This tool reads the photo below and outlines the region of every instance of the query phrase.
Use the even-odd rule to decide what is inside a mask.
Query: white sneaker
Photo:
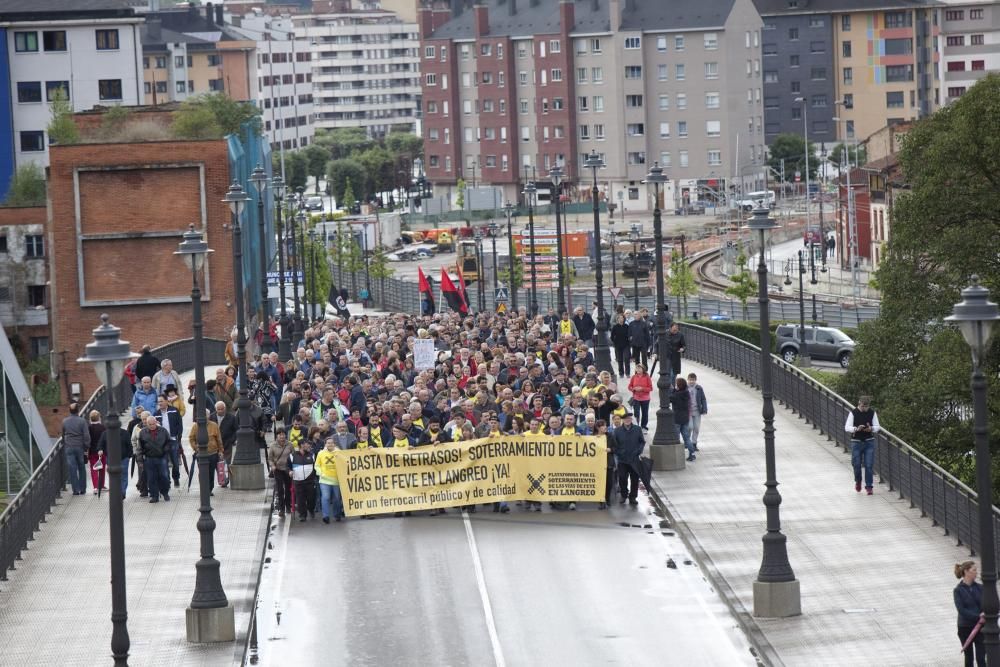
[[[569,502],[569,510],[576,510],[576,504],[575,502],[571,502],[570,504]]]

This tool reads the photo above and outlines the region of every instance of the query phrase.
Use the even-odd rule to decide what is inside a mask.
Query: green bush
[[[760,330],[758,325],[742,321],[693,320],[688,323],[692,324],[730,335],[758,347],[760,343]],[[772,324],[771,328],[773,333],[778,324]]]

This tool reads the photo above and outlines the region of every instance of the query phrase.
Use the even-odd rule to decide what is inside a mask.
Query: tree
[[[510,266],[508,262],[503,262],[502,266],[498,266],[498,277],[503,284],[507,286],[512,290],[518,289],[524,285],[524,271],[523,262],[521,257],[514,257],[514,271],[512,280],[510,273]]]
[[[185,102],[180,109],[174,112],[171,128],[177,138],[195,140],[221,138],[224,132],[211,109],[204,105],[191,104]]]
[[[324,177],[326,173],[327,165],[330,160],[330,151],[322,146],[312,143],[303,150],[307,165],[307,171],[309,175],[313,176],[315,180],[316,194],[320,196],[319,183],[320,179]]]
[[[307,241],[306,246],[307,267],[309,271],[309,280],[306,289],[308,299],[307,303],[326,303],[332,281],[329,263],[327,259],[327,253],[322,240]]]
[[[687,304],[687,297],[697,293],[698,289],[694,274],[690,266],[677,250],[674,250],[671,255],[669,285],[669,293],[680,300],[682,313],[685,317],[688,313]]]
[[[830,152],[828,156],[828,162],[836,168],[840,168],[842,161],[846,164],[857,164],[862,165],[867,162],[866,152],[864,147],[859,145],[847,145],[843,143],[838,143]]]
[[[747,300],[758,292],[757,284],[747,266],[747,257],[741,246],[736,261],[740,271],[729,279],[733,284],[726,289],[725,293],[738,299],[742,305],[744,320],[748,319]]]
[[[356,199],[352,185],[351,180],[348,178],[345,182],[343,193],[343,200],[338,200],[342,202],[342,208],[350,209]]]
[[[456,185],[456,208],[463,211],[465,207],[465,201],[466,183],[463,178],[459,178]]]
[[[184,101],[179,109],[173,113],[173,122],[172,127],[176,136],[188,139],[201,139],[220,138],[230,134],[242,134],[244,123],[249,123],[251,131],[258,136],[260,132],[260,109],[252,103],[232,100],[229,96],[223,93],[209,93],[191,97]]]
[[[46,181],[41,169],[36,163],[28,163],[18,167],[11,181],[4,204],[8,206],[44,206],[46,202]]]
[[[285,184],[289,188],[289,192],[295,192],[301,187],[304,191],[307,186],[309,171],[309,167],[307,159],[305,155],[302,151],[288,152],[285,157]]]
[[[412,133],[407,130],[400,130],[394,127],[392,131],[385,137],[385,147],[392,153],[397,156],[408,156],[411,160],[423,154],[423,141],[421,137]]]
[[[385,296],[385,280],[390,277],[395,273],[395,269],[387,260],[384,248],[378,247],[375,251],[369,261],[369,270],[371,277],[378,281],[383,303]]]
[[[366,200],[373,196],[391,189],[393,185],[394,161],[391,153],[386,148],[375,146],[356,156],[357,161],[362,165],[366,178],[363,183],[362,194]]]
[[[350,194],[351,198],[349,203],[344,195],[347,188],[348,183],[359,184],[363,183],[365,176],[363,166],[355,159],[335,159],[328,164],[327,177],[332,189],[333,194],[340,207],[352,205],[354,200],[353,187]]]
[[[48,134],[50,143],[60,145],[72,145],[80,142],[80,134],[73,118],[73,110],[64,87],[60,86],[55,88],[51,98],[50,107],[51,119],[47,127]]]
[[[317,133],[313,142],[327,148],[331,151],[331,157],[335,160],[346,159],[366,150],[375,143],[367,135],[363,128],[338,128]]]
[[[804,138],[801,134],[785,133],[777,136],[769,146],[769,156],[768,165],[780,174],[782,158],[784,162],[785,178],[786,182],[793,180],[795,171],[805,174],[805,156],[806,150]],[[809,146],[809,178],[814,180],[820,159],[815,158],[815,145],[810,141]]]

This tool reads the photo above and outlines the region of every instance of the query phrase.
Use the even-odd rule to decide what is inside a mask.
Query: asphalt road
[[[638,509],[616,505],[608,513],[582,502],[578,511],[528,513],[513,505],[510,515],[492,514],[485,505],[473,516],[451,510],[447,516],[383,517],[326,525],[318,521],[277,520],[259,598],[259,665],[312,664],[357,665],[661,665],[755,665],[748,641],[672,530],[664,526],[644,497]]]

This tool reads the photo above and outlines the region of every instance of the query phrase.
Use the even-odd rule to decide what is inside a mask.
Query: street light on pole
[[[303,188],[299,187],[297,191],[299,197],[297,206],[298,210],[293,213],[290,209],[288,224],[291,239],[290,258],[289,262],[292,278],[294,309],[292,317],[292,346],[297,347],[304,331],[298,289],[300,278],[304,271],[301,257],[296,244],[296,233],[297,219],[304,216],[304,200],[302,196]]]
[[[806,204],[806,209],[807,229],[810,221],[810,190],[809,167],[808,117],[807,106],[805,97],[800,96],[794,98],[794,101],[802,103],[803,117],[803,126],[805,149],[805,168]]]
[[[498,280],[497,273],[498,269],[497,262],[497,257],[496,238],[499,230],[498,226],[494,220],[490,220],[488,227],[492,243],[493,290],[495,296],[498,285]]]
[[[267,354],[271,352],[273,348],[270,336],[270,315],[268,305],[266,239],[266,229],[264,211],[264,203],[268,181],[267,174],[259,162],[249,178],[255,188],[257,195],[258,227],[259,233],[258,253],[261,275],[261,296],[260,321],[264,327],[264,333],[261,344],[261,352]]]
[[[972,361],[971,385],[974,415],[973,428],[976,451],[976,483],[978,499],[979,535],[982,571],[982,611],[984,615],[983,635],[987,664],[1000,665],[1000,629],[998,625],[999,604],[997,588],[997,572],[993,516],[992,469],[989,434],[987,394],[988,386],[981,365],[988,351],[988,345],[995,326],[1000,320],[997,304],[989,301],[989,291],[980,285],[978,276],[972,276],[972,284],[961,291],[962,301],[954,306],[953,311],[945,320],[957,324],[971,351]]]
[[[102,314],[100,326],[93,330],[94,341],[86,346],[84,356],[76,360],[80,363],[92,363],[99,382],[106,388],[108,407],[105,418],[109,483],[109,527],[112,604],[111,620],[113,625],[111,648],[116,667],[127,667],[130,645],[130,639],[127,626],[127,605],[123,506],[123,496],[121,492],[122,460],[121,426],[118,408],[115,404],[115,388],[122,380],[126,363],[139,355],[130,351],[128,342],[120,339],[121,329],[110,324],[108,314]]]
[[[632,224],[629,236],[633,243],[633,286],[634,308],[636,312],[639,310],[638,280],[638,246],[641,234],[641,228],[639,224]]]
[[[595,274],[597,297],[598,318],[596,330],[597,338],[594,353],[595,364],[598,370],[613,373],[607,334],[609,328],[607,314],[604,307],[602,257],[600,241],[599,191],[597,177],[597,170],[604,167],[605,163],[596,150],[592,150],[584,162],[584,167],[592,170],[593,182],[591,193],[593,205],[593,241],[595,252]]]
[[[508,286],[510,293],[512,304],[512,310],[516,315],[518,311],[518,286],[515,281],[515,266],[514,262],[515,250],[512,232],[512,215],[515,208],[513,202],[507,201],[504,207],[507,219],[508,244],[509,248],[508,261]]]
[[[804,264],[803,251],[799,249],[798,254],[799,294],[800,323],[799,334],[800,343],[799,360],[800,366],[807,367],[811,365],[811,358],[809,354],[805,325],[804,288],[804,276],[806,269]]]
[[[308,293],[312,296],[309,300],[310,316],[311,321],[315,321],[318,317],[316,307],[316,274],[315,251],[315,246],[316,232],[314,228],[310,228],[307,233],[309,240],[308,252],[307,253],[310,270],[310,274],[308,286]]]
[[[214,531],[217,524],[212,516],[211,497],[211,476],[214,472],[209,461],[203,342],[202,299],[199,278],[207,256],[211,253],[201,234],[191,225],[174,254],[180,256],[192,273],[192,304],[195,383],[194,394],[194,420],[198,447],[196,461],[199,470],[200,514],[197,525],[200,536],[200,558],[196,564],[195,590],[190,605],[186,611],[187,638],[189,642],[200,643],[235,640],[234,608],[227,598],[221,581],[220,566],[214,551]],[[235,182],[227,195],[227,200],[233,208],[235,224],[234,237],[238,236],[240,210],[249,199]],[[243,344],[239,348],[245,359]],[[243,375],[242,384],[247,382]]]
[[[617,287],[616,270],[616,253],[615,249],[616,243],[616,238],[614,228],[615,221],[614,217],[614,213],[618,206],[609,199],[607,206],[609,214],[610,241],[612,264],[612,287]],[[613,296],[613,311],[617,300]]]
[[[237,346],[239,391],[236,403],[238,428],[236,436],[236,448],[231,466],[232,486],[233,490],[255,490],[264,488],[263,468],[251,421],[246,352],[246,331],[243,290],[242,243],[242,234],[240,218],[246,203],[249,199],[238,182],[234,181],[222,202],[229,205],[232,217],[233,271],[237,325]]]
[[[533,211],[534,200],[537,190],[534,181],[529,181],[525,187],[523,193],[527,199],[529,222],[529,240],[531,260],[530,275],[530,299],[529,314],[532,318],[538,314],[537,289],[536,262],[537,257],[535,253],[535,233]]]
[[[296,218],[301,226],[299,230],[299,249],[297,253],[302,274],[302,316],[298,324],[299,327],[296,338],[296,343],[304,338],[305,327],[311,324],[309,317],[308,305],[309,297],[307,293],[307,281],[309,269],[306,256],[305,245],[308,216],[304,206],[304,197],[300,194],[300,209]]]
[[[275,176],[272,180],[272,187],[276,204],[277,216],[276,227],[279,280],[280,314],[279,320],[281,331],[279,342],[279,355],[281,360],[285,361],[291,358],[291,326],[286,307],[285,274],[285,248],[282,219],[282,209],[286,186],[281,176]]]
[[[653,226],[656,260],[656,289],[657,307],[656,314],[657,358],[659,365],[659,374],[657,382],[659,404],[656,414],[656,426],[651,446],[651,453],[655,470],[677,470],[685,468],[685,448],[680,442],[670,402],[672,365],[667,336],[667,311],[664,282],[662,218],[660,203],[660,189],[668,180],[659,164],[655,162],[647,175],[645,182],[654,186]],[[633,270],[638,270],[638,254]]]
[[[557,247],[557,274],[558,278],[557,311],[560,315],[566,309],[566,288],[565,269],[563,251],[563,234],[561,216],[561,185],[563,181],[564,173],[562,167],[557,164],[549,170],[549,175],[555,190],[553,202],[555,207],[555,216]]]
[[[767,531],[763,537],[763,556],[757,579],[753,582],[754,617],[785,617],[799,615],[801,611],[799,584],[795,577],[787,556],[786,537],[781,533],[779,512],[781,497],[777,489],[775,453],[773,392],[772,381],[771,337],[769,327],[769,303],[767,283],[767,267],[765,257],[765,234],[778,226],[775,220],[769,217],[769,211],[765,206],[754,210],[748,225],[749,230],[759,232],[760,248],[758,271],[758,284],[760,319],[760,383],[763,402],[762,410],[766,469],[765,491],[763,501],[766,509]]]

